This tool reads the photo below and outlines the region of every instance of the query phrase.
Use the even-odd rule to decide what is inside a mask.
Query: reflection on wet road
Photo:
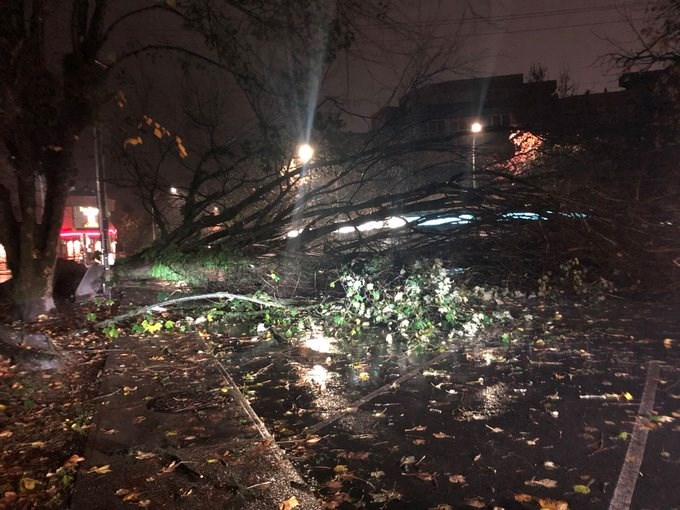
[[[661,361],[661,377],[643,470],[656,476],[642,478],[635,493],[634,508],[679,508],[680,502],[672,489],[680,463],[678,402],[680,397],[678,353],[679,328],[673,309],[616,302],[603,304],[595,311],[576,306],[560,308],[559,321],[552,311],[513,332],[512,346],[502,346],[497,334],[475,343],[451,344],[449,355],[408,355],[397,344],[387,345],[381,336],[350,344],[317,334],[289,346],[270,341],[229,340],[219,344],[220,355],[255,409],[331,508],[541,508],[608,508],[636,418],[649,359]],[[321,422],[311,436],[305,430]]]

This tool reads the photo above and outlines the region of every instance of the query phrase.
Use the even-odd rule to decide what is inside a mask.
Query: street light
[[[297,154],[298,158],[302,164],[306,164],[311,160],[314,155],[314,149],[310,145],[305,143],[298,147]]]
[[[472,145],[472,185],[473,189],[476,189],[476,138],[477,134],[481,132],[483,128],[482,124],[479,122],[475,122],[470,125],[470,130],[473,134]]]

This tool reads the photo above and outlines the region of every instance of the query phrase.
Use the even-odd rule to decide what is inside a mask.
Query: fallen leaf
[[[371,494],[370,495],[375,503],[383,503],[387,502],[391,500],[399,500],[402,498],[401,494],[395,491],[382,491],[384,492]]]
[[[454,437],[442,432],[436,432],[438,433],[433,433],[433,437],[437,439],[441,439]]]
[[[540,439],[541,438],[534,438],[534,439],[526,441],[527,445],[533,446],[537,445],[537,444]]]
[[[416,439],[411,442],[415,445],[424,445],[428,442],[424,439]]]
[[[85,458],[76,454],[75,454],[70,457],[64,462],[63,467],[72,467],[85,460]]]
[[[494,433],[502,433],[503,431],[504,430],[498,427],[492,427],[488,425],[486,425],[487,428]]]
[[[28,477],[24,477],[20,479],[19,485],[20,491],[30,491],[34,490],[39,481],[36,480]]]
[[[545,499],[538,499],[539,507],[540,505],[541,510],[570,510],[567,502],[560,500],[555,500],[547,498]]]
[[[42,441],[36,441],[31,443],[28,445],[34,448],[44,448],[47,444],[46,442]]]
[[[142,144],[143,142],[142,138],[139,136],[135,137],[133,137],[129,138],[124,141],[124,149],[129,143],[129,145],[136,146]]]
[[[127,502],[131,502],[136,500],[139,498],[140,494],[139,492],[131,491],[130,491],[123,497],[123,501]]]
[[[5,431],[0,431],[0,438],[8,438],[12,436],[13,434],[13,432],[9,430],[3,430]]]
[[[464,504],[470,507],[477,508],[486,508],[486,504],[483,499],[477,498],[467,498],[464,500]]]
[[[358,377],[360,381],[366,381],[370,379],[370,375],[366,372],[361,372]]]
[[[378,479],[383,477],[384,475],[385,477],[385,472],[383,471],[375,471],[370,473],[371,475],[371,477],[376,478]]]
[[[151,452],[147,452],[137,451],[135,458],[138,460],[146,460],[157,457],[156,456],[156,454]]]
[[[533,496],[527,494],[521,493],[514,495],[515,500],[519,502],[530,502],[533,500]]]
[[[138,506],[142,508],[146,508],[150,506],[151,502],[151,500],[150,499],[146,499],[138,502]]]
[[[628,392],[624,392],[622,395],[623,398],[628,401],[633,400],[633,398],[632,394]]]
[[[299,502],[295,496],[293,496],[288,499],[283,501],[280,506],[278,510],[291,510],[299,506]]]
[[[554,488],[558,485],[557,481],[545,478],[547,479],[541,479],[539,480],[533,479],[525,481],[525,485],[530,486],[538,486],[548,488]]]
[[[669,349],[672,347],[673,341],[671,338],[664,338],[663,342],[664,348]]]
[[[321,439],[321,437],[319,436],[310,436],[305,442],[308,444],[314,444],[318,443]]]
[[[130,493],[130,491],[129,489],[121,488],[122,489],[118,489],[115,493],[116,496],[124,496]]]
[[[544,463],[544,467],[549,470],[553,470],[558,468],[558,466],[554,463],[551,461],[545,461]]]
[[[412,476],[417,478],[423,481],[433,481],[434,477],[432,473],[421,472],[418,472],[414,473],[402,473],[403,476]]]
[[[412,431],[421,432],[427,430],[427,426],[419,425],[409,429],[405,429],[405,432],[414,432]]]
[[[588,486],[579,484],[573,486],[574,493],[586,495],[590,493],[590,489]]]
[[[455,475],[450,475],[447,480],[451,483],[462,484],[466,483],[466,480],[464,476],[459,474],[453,474]]]
[[[341,474],[348,472],[348,469],[346,465],[336,465],[334,469],[334,472]]]
[[[89,473],[106,474],[111,472],[110,465],[103,465],[103,466],[96,467],[98,466],[93,466],[86,472]]]
[[[167,474],[173,472],[182,464],[181,460],[180,462],[176,461],[173,460],[171,463],[161,469],[161,473]]]

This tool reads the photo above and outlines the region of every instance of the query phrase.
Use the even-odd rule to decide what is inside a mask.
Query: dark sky
[[[643,0],[480,0],[404,0],[390,13],[398,27],[396,31],[385,30],[378,25],[365,25],[349,58],[341,55],[330,76],[328,92],[347,98],[363,113],[377,110],[388,98],[418,44],[447,45],[457,41],[456,49],[449,54],[454,71],[440,75],[438,80],[520,73],[527,73],[532,63],[540,63],[548,68],[548,78],[555,79],[566,69],[581,93],[616,89],[620,70],[610,68],[602,57],[617,50],[616,46],[631,48],[637,45],[631,23],[640,27],[649,16],[645,9],[651,2]]]

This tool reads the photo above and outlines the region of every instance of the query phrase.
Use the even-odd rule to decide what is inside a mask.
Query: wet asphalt
[[[657,299],[641,300],[610,299],[584,304],[530,304],[534,318],[518,307],[513,313],[520,320],[509,330],[490,330],[477,339],[458,339],[441,346],[438,353],[410,354],[402,343],[387,344],[379,332],[351,343],[335,341],[319,333],[289,344],[248,337],[217,337],[212,339],[218,357],[262,420],[308,483],[312,485],[329,508],[442,509],[452,508],[557,509],[613,509],[629,493],[629,509],[680,509],[680,362],[680,315],[677,305]],[[651,397],[652,411],[640,414],[644,388],[650,385],[650,366],[658,368]],[[621,475],[625,464],[635,466],[635,457],[641,457],[637,478]],[[629,445],[643,433],[646,442],[635,449]],[[503,331],[511,333],[512,343],[501,341]]]

